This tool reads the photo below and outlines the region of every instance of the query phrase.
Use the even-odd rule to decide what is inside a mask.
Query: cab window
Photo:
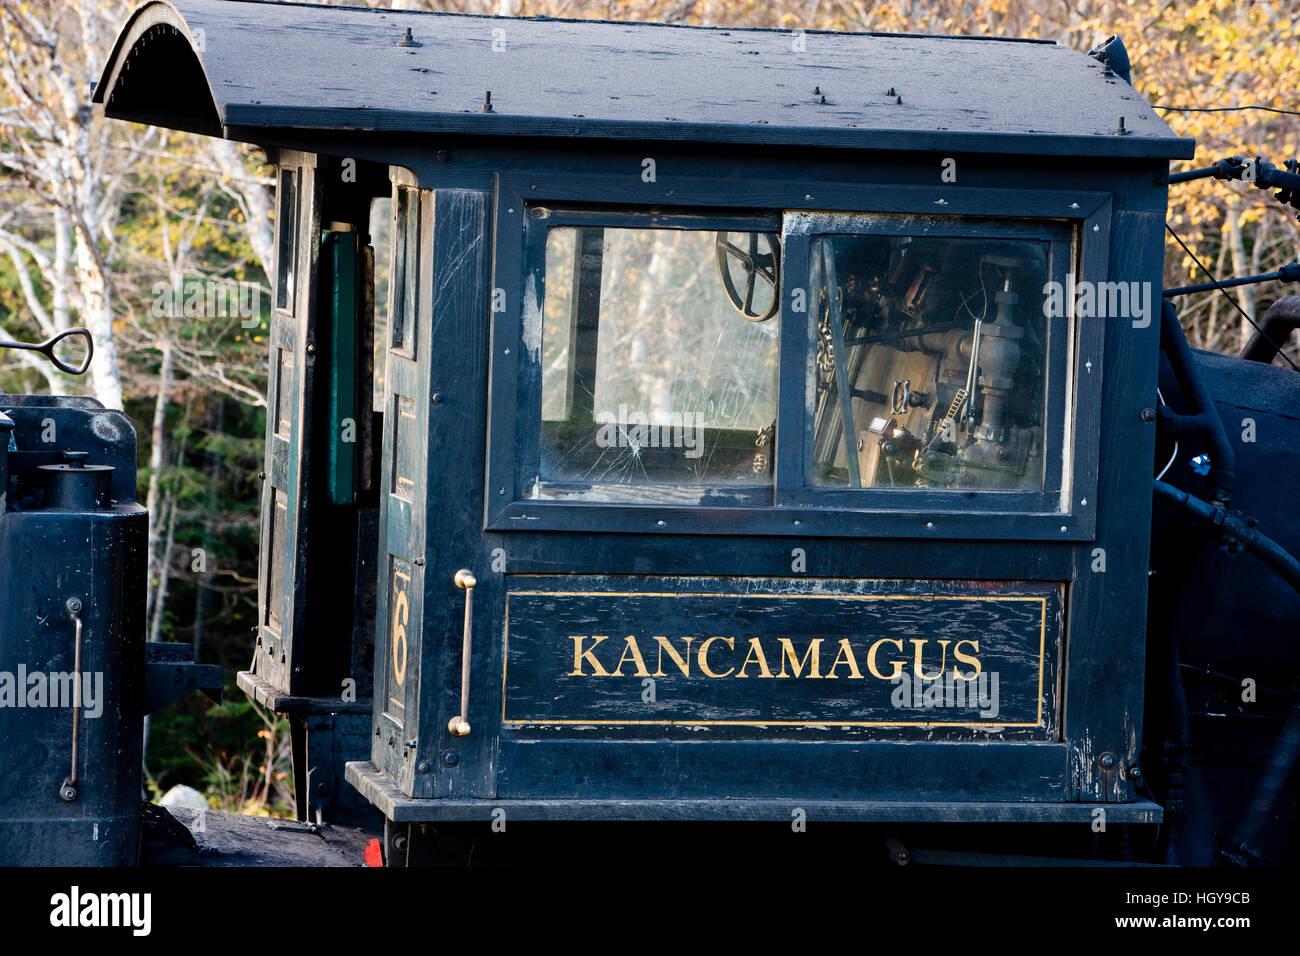
[[[1042,490],[1046,412],[1047,331],[1042,291],[1049,277],[1050,244],[1045,241],[849,234],[815,236],[810,244],[809,285],[813,298],[809,324],[816,351],[808,385],[815,396],[807,477],[812,485],[838,487]]]
[[[771,440],[776,423],[779,343],[779,239],[775,234],[662,227],[589,226],[556,226],[547,231],[541,351],[540,444],[536,489],[545,495],[548,483],[576,483],[592,486],[680,485],[771,486],[772,480]]]

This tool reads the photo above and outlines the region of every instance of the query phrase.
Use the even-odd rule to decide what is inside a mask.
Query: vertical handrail
[[[74,625],[73,697],[72,704],[73,713],[71,743],[71,760],[70,773],[60,787],[59,792],[61,798],[70,803],[78,798],[78,776],[80,723],[82,698],[81,689],[81,671],[83,622],[80,615],[83,605],[80,598],[68,598],[65,604],[68,614]]]
[[[461,695],[459,714],[451,718],[448,724],[448,730],[454,736],[462,737],[468,735],[471,729],[468,719],[472,633],[473,590],[477,583],[474,575],[467,569],[461,569],[455,573],[454,582],[457,587],[465,591],[465,607],[462,642]]]

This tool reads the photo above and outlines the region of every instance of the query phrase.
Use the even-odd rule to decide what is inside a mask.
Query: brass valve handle
[[[454,582],[457,587],[465,591],[465,606],[462,647],[461,700],[459,714],[451,718],[448,724],[448,730],[454,736],[461,737],[466,736],[472,731],[467,719],[468,713],[472,640],[472,629],[473,589],[477,583],[475,576],[467,569],[461,569],[454,575]]]

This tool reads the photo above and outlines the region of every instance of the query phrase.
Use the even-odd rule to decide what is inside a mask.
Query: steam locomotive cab
[[[1163,809],[1141,789],[1147,603],[1167,162],[1193,155],[1107,63],[1044,42],[816,34],[807,58],[791,55],[786,34],[323,9],[309,30],[290,7],[180,0],[146,5],[127,28],[96,95],[109,113],[257,142],[278,167],[276,308],[271,332],[259,626],[245,690],[293,719],[300,814],[354,819],[373,805],[405,842],[435,822],[514,819],[820,819],[937,822],[1159,823]],[[622,66],[662,61],[671,107],[651,104],[630,70],[611,71],[598,91],[582,69],[618,52]],[[764,95],[725,102],[686,79],[693,57],[708,57],[718,90],[758,83]],[[167,74],[212,98],[160,103],[156,79]],[[1028,84],[1044,99],[1029,121],[1014,103]],[[324,73],[332,56],[370,69]]]

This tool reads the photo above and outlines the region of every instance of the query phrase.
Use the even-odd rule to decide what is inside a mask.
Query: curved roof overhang
[[[412,137],[480,137],[758,147],[953,152],[1168,160],[1193,157],[1194,140],[1177,137],[1139,94],[1095,59],[1049,42],[990,38],[799,32],[447,14],[240,0],[148,0],[128,19],[93,95],[110,117],[253,142],[318,142],[381,133]]]
[[[137,8],[118,37],[92,97],[94,103],[102,105],[104,116],[219,137],[225,136],[225,132],[194,35],[177,9],[168,2],[150,2]]]

